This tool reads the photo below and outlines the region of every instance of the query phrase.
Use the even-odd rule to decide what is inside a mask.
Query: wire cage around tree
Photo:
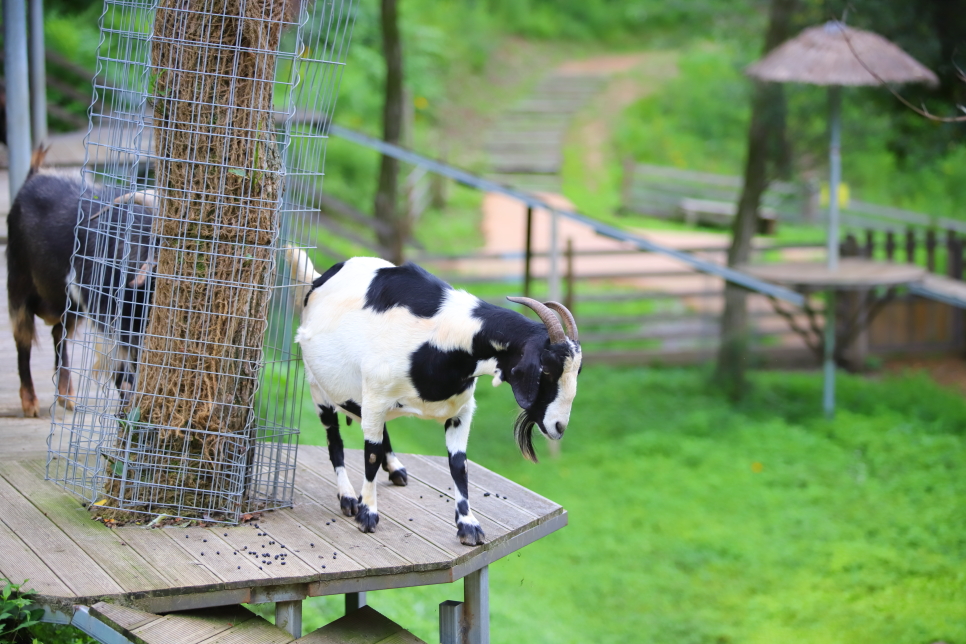
[[[105,518],[121,523],[154,515],[237,523],[243,513],[292,505],[298,429],[304,385],[293,330],[301,286],[284,266],[284,247],[308,247],[322,175],[327,127],[338,90],[352,26],[352,1],[242,0],[105,0],[72,269],[68,282],[70,305],[64,321],[77,320],[67,351],[74,389],[58,399],[49,445],[47,477],[84,498]]]

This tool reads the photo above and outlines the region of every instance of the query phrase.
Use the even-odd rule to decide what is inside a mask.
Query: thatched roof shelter
[[[765,81],[806,83],[820,85],[858,86],[890,83],[924,82],[932,86],[939,84],[935,74],[888,40],[874,33],[849,27],[838,21],[830,22],[806,29],[802,33],[771,51],[767,56],[749,66],[745,71],[750,77]]]

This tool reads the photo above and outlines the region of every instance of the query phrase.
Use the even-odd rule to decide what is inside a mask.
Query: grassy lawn
[[[570,526],[490,568],[493,642],[794,642],[849,643],[966,641],[966,538],[963,531],[966,482],[960,474],[966,462],[966,405],[960,396],[916,375],[872,380],[846,376],[840,378],[840,413],[830,422],[818,413],[821,383],[818,374],[766,373],[757,375],[750,400],[736,408],[708,387],[704,371],[586,367],[580,391],[560,458],[531,465],[514,450],[510,427],[516,410],[509,388],[479,383],[479,403],[469,455],[474,460],[566,506]],[[369,602],[428,641],[436,641],[436,604],[462,596],[461,584],[371,593]],[[444,454],[442,431],[431,423],[406,419],[394,422],[393,441],[398,450]],[[341,598],[318,598],[307,603],[306,626],[316,627],[341,614]],[[325,443],[319,425],[307,416],[302,424],[304,443]],[[344,431],[352,447],[362,443],[356,426]]]

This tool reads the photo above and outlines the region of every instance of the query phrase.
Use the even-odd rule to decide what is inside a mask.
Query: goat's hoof
[[[23,413],[25,418],[39,417],[39,402],[33,389],[22,385],[19,391]]]
[[[392,483],[397,486],[407,486],[408,482],[408,476],[407,472],[405,468],[400,468],[389,473],[389,478]]]
[[[363,503],[360,503],[356,516],[356,520],[359,530],[365,533],[369,533],[374,532],[379,520],[379,516],[377,512],[370,511],[367,505]]]
[[[357,498],[352,496],[347,495],[339,497],[341,509],[343,514],[350,517],[356,515],[358,511],[358,506],[359,502]]]
[[[58,404],[68,411],[73,411],[75,406],[72,398],[62,395],[60,395],[57,400]]]
[[[457,536],[463,545],[472,546],[483,545],[485,536],[484,532],[479,524],[459,523]]]

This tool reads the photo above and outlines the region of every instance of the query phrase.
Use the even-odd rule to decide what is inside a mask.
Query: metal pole
[[[524,282],[524,297],[531,297],[531,283],[532,275],[531,271],[532,257],[532,235],[533,213],[533,207],[528,205],[526,215],[526,230],[525,253]]]
[[[835,308],[836,292],[831,289],[827,292],[826,301],[824,339],[824,358],[823,407],[826,417],[830,418],[834,416],[835,408],[835,361],[834,357],[835,351]]]
[[[554,301],[559,301],[560,297],[559,244],[558,235],[558,213],[552,208],[550,211],[551,222],[550,239],[550,259],[548,288],[549,300]]]
[[[839,225],[839,188],[841,177],[840,139],[841,105],[841,86],[830,86],[829,93],[830,152],[829,157],[830,166],[829,209],[827,239],[828,269],[834,273],[838,268],[839,251],[838,247]]]
[[[9,187],[11,204],[28,173],[31,153],[27,31],[26,3],[22,0],[4,0],[3,7],[6,96],[7,142],[9,161]]]
[[[30,33],[29,37],[30,57],[29,61],[30,69],[30,82],[33,141],[38,145],[44,142],[48,137],[46,91],[45,62],[45,43],[43,27],[43,0],[29,0],[29,13]]]
[[[841,158],[840,154],[841,136],[841,86],[830,86],[829,91],[829,111],[830,145],[829,159],[830,167],[829,202],[827,240],[827,264],[830,272],[838,271],[839,259],[839,188],[841,176]],[[826,416],[830,418],[834,415],[835,405],[835,296],[834,290],[830,289],[827,294],[825,315],[824,354],[823,410]]]
[[[489,603],[488,580],[488,566],[484,566],[479,570],[464,576],[464,602],[463,615],[466,631],[466,644],[489,644]]]

